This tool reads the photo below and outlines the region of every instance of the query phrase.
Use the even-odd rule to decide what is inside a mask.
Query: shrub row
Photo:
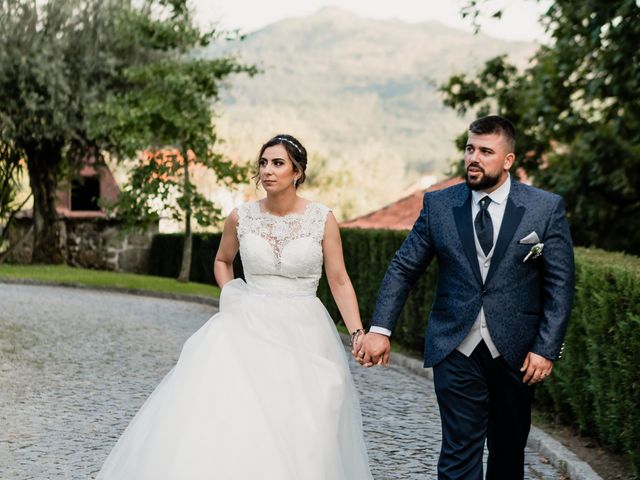
[[[562,359],[556,363],[554,374],[536,390],[537,402],[542,408],[571,422],[584,433],[594,436],[614,450],[627,454],[636,473],[640,473],[640,258],[595,250],[576,249],[577,286],[574,306],[566,338]],[[342,229],[342,238],[346,265],[358,297],[364,323],[370,318],[381,281],[390,260],[406,236],[404,231]],[[421,353],[428,312],[432,303],[438,267],[434,263],[421,278],[408,298],[394,333],[395,340],[407,350]],[[179,271],[182,243],[182,235],[157,235],[153,242],[149,274],[176,277]],[[220,235],[194,235],[191,280],[213,284],[212,266]],[[318,294],[335,320],[339,319],[339,313],[323,277]],[[239,264],[233,267],[237,277],[243,273]]]
[[[561,360],[556,363],[553,374],[537,392],[537,401],[549,411],[571,421],[584,433],[595,437],[615,451],[626,453],[636,474],[640,474],[640,258],[627,255],[596,250],[576,249],[576,263],[577,283],[574,304]]]
[[[405,238],[407,233],[403,231],[346,229],[342,229],[341,234],[346,266],[358,297],[361,315],[365,325],[371,317],[381,281],[391,259]],[[394,339],[406,349],[415,353],[421,353],[423,349],[424,337],[428,314],[433,298],[438,266],[433,265],[421,277],[410,294],[399,318],[394,333]],[[341,318],[333,300],[326,281],[323,277],[318,294],[334,319]]]
[[[177,278],[180,271],[184,238],[184,234],[160,234],[154,236],[151,246],[148,270],[148,274],[164,277]],[[192,245],[192,260],[189,281],[216,285],[213,273],[214,259],[220,243],[221,234],[194,234]],[[234,262],[234,273],[236,277],[244,275],[239,255]]]

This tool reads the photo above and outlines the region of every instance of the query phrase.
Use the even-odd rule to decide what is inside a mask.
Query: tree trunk
[[[30,185],[33,196],[33,226],[34,230],[32,263],[61,264],[65,261],[60,242],[60,234],[57,223],[57,215],[55,207],[57,184],[57,172],[62,159],[61,147],[53,142],[39,148],[26,149],[27,163],[30,180]]]
[[[177,280],[181,282],[188,282],[189,280],[191,263],[192,249],[192,244],[191,221],[190,215],[191,214],[187,213],[185,223],[185,234],[183,250],[182,257],[182,263],[180,272]]]
[[[186,150],[183,154],[184,170],[184,192],[186,209],[185,207],[185,233],[182,257],[182,263],[180,272],[177,280],[180,282],[189,282],[191,264],[192,248],[191,215],[190,183],[189,176],[189,169],[187,153]]]

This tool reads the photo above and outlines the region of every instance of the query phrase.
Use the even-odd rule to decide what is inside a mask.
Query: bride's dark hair
[[[300,177],[296,183],[296,188],[302,184],[306,177],[305,173],[307,165],[307,152],[304,146],[296,138],[291,135],[285,134],[278,134],[262,145],[257,158],[257,164],[256,173],[253,178],[256,182],[256,186],[260,186],[259,169],[259,163],[265,150],[270,147],[277,145],[282,145],[288,153],[288,155],[292,162],[295,171],[300,173]]]

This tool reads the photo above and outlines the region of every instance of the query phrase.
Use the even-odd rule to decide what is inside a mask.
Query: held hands
[[[523,383],[527,383],[529,385],[533,385],[540,382],[550,375],[553,368],[553,361],[529,351],[520,370],[522,372],[526,372],[523,378]]]
[[[357,362],[365,367],[370,367],[374,365],[379,365],[388,366],[390,354],[390,343],[389,338],[385,335],[371,332],[359,335],[354,342],[352,352]]]

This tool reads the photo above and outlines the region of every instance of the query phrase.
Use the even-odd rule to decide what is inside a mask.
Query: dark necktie
[[[493,225],[491,217],[488,211],[488,207],[491,201],[490,196],[484,196],[479,202],[480,209],[475,218],[474,222],[477,238],[486,257],[489,253],[493,245]]]

